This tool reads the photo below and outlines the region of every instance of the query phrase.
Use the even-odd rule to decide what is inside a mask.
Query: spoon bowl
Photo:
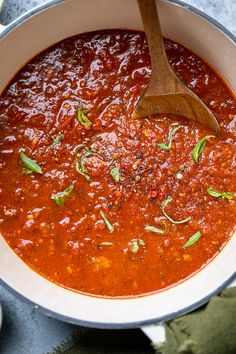
[[[163,38],[160,25],[158,13],[156,6],[155,0],[138,0],[139,7],[143,22],[148,44],[151,59],[152,71],[150,81],[148,86],[144,93],[139,100],[135,108],[133,115],[134,118],[141,118],[157,114],[170,114],[179,115],[197,121],[211,130],[218,136],[220,132],[219,124],[213,114],[200,98],[181,82],[172,69],[169,63],[164,49]]]

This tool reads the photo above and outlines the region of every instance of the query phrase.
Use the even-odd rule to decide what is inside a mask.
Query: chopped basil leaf
[[[98,246],[108,246],[113,245],[113,242],[102,242],[98,244],[100,245]]]
[[[229,200],[234,199],[234,195],[232,193],[228,192],[223,192],[221,196],[223,199],[228,199]]]
[[[26,175],[34,173],[32,172],[34,171],[27,169],[29,168],[23,168],[22,170],[22,174],[26,174]]]
[[[59,206],[63,206],[65,202],[65,197],[69,196],[72,192],[74,188],[74,186],[73,185],[69,185],[65,190],[56,194],[53,194],[51,197],[51,199],[55,201],[55,203]]]
[[[168,147],[166,144],[162,143],[157,143],[157,146],[161,148],[162,148],[162,149],[167,151],[171,149],[171,148],[168,144]]]
[[[198,231],[193,235],[189,238],[189,239],[183,246],[183,248],[187,248],[187,247],[191,246],[197,242],[201,236],[201,232],[199,231]]]
[[[161,209],[163,214],[171,223],[176,224],[181,224],[191,221],[192,219],[193,218],[189,217],[183,220],[177,221],[174,220],[166,213],[165,208],[172,200],[172,198],[170,197],[168,198],[162,202],[162,205]]]
[[[93,179],[88,175],[86,170],[85,167],[85,161],[86,157],[90,156],[91,155],[97,153],[90,148],[91,147],[86,147],[85,150],[85,152],[81,157],[80,161],[76,159],[75,164],[76,162],[76,171],[88,180],[89,180]]]
[[[145,229],[152,232],[156,233],[163,234],[166,232],[167,227],[166,222],[163,222],[164,226],[165,226],[164,230],[158,228],[154,226],[149,225],[145,225]]]
[[[130,246],[130,251],[134,253],[137,253],[139,250],[139,245],[137,241],[132,241],[131,245]]]
[[[105,215],[103,211],[100,211],[100,214],[104,221],[107,227],[110,232],[111,233],[115,232],[114,231],[114,228],[110,222]]]
[[[209,138],[214,137],[216,137],[211,135],[212,136],[206,136],[199,141],[195,146],[192,153],[193,158],[196,163],[198,163],[199,158],[202,153],[204,148],[206,144],[206,142]]]
[[[140,246],[145,247],[145,243],[144,240],[140,239],[139,238],[139,242],[138,240]]]
[[[217,191],[212,188],[208,188],[207,191],[211,196],[216,197],[220,197],[221,195],[221,193]]]
[[[43,173],[41,168],[36,162],[25,155],[23,151],[20,151],[20,158],[22,163],[27,169],[39,174],[41,174]]]
[[[217,197],[215,198],[222,197],[222,199],[226,199],[230,200],[234,198],[234,195],[233,194],[229,192],[225,192],[221,193],[217,191],[212,188],[208,188],[207,191],[212,197]]]
[[[77,118],[80,124],[86,128],[86,129],[90,129],[92,126],[92,122],[88,119],[86,115],[89,111],[90,110],[83,110],[81,105],[79,105],[77,113]]]
[[[84,159],[83,156],[79,162],[76,158],[75,164],[76,162],[76,172],[82,175],[82,176],[88,180],[91,180],[91,177],[88,175],[86,170],[84,166]]]
[[[139,246],[144,247],[145,247],[145,243],[144,240],[140,239],[136,240],[132,240],[129,245],[129,248],[131,252],[136,253],[139,251]]]
[[[115,167],[111,169],[110,173],[111,175],[115,181],[115,182],[119,182],[120,178],[120,174],[119,167]]]
[[[90,148],[91,147],[86,147],[85,150],[85,152],[83,156],[86,157],[90,156],[91,155],[97,153]]]
[[[170,129],[169,134],[168,141],[169,139],[168,145],[167,145],[163,143],[156,143],[158,144],[156,145],[164,150],[171,150],[172,146],[172,143],[173,137],[175,134],[182,126],[178,126],[172,129]]]
[[[172,131],[172,137],[179,129],[183,126],[177,126],[173,128]]]
[[[55,148],[55,147],[60,141],[63,136],[63,134],[59,134],[58,137],[57,135],[53,142],[50,146],[52,149]]]
[[[114,155],[108,165],[109,167],[114,163],[115,159]]]

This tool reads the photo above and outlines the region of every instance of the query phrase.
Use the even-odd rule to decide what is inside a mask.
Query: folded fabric
[[[211,301],[206,305],[191,313],[174,320],[169,321],[164,324],[166,333],[166,341],[163,346],[152,344],[157,354],[236,354],[236,287],[224,290],[220,295],[213,297]],[[117,353],[122,354],[155,353],[149,341],[140,330],[122,330],[120,331],[84,329],[78,328],[78,332],[66,343],[64,343],[58,348],[54,350],[51,354],[107,354]]]
[[[205,306],[196,311],[174,320],[170,321],[165,324],[166,334],[166,341],[165,348],[163,351],[164,354],[184,354],[188,353],[195,354],[236,354],[236,287],[233,288],[229,288],[223,291],[220,296],[216,296]]]

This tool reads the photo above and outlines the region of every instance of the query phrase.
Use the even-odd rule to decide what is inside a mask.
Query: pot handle
[[[140,328],[144,333],[156,347],[161,347],[165,341],[166,337],[165,335],[165,331],[164,327],[162,323],[158,323],[156,324],[155,324],[144,326]]]
[[[150,340],[155,346],[156,347],[161,347],[165,341],[166,339],[165,330],[164,326],[161,321],[160,323],[144,326],[140,328],[142,331]],[[232,287],[236,287],[236,277],[228,286],[228,288]]]

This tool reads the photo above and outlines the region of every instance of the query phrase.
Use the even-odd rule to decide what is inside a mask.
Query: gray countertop
[[[75,330],[75,326],[70,325],[47,317],[39,313],[33,306],[18,299],[7,290],[0,286],[0,299],[3,308],[4,318],[2,330],[0,333],[0,354],[44,354],[60,343],[66,338]],[[185,2],[198,8],[214,18],[224,25],[229,30],[236,35],[236,24],[235,20],[236,12],[236,0],[185,0]],[[0,16],[0,23],[7,24],[22,13],[42,3],[47,2],[44,0],[7,0]]]

